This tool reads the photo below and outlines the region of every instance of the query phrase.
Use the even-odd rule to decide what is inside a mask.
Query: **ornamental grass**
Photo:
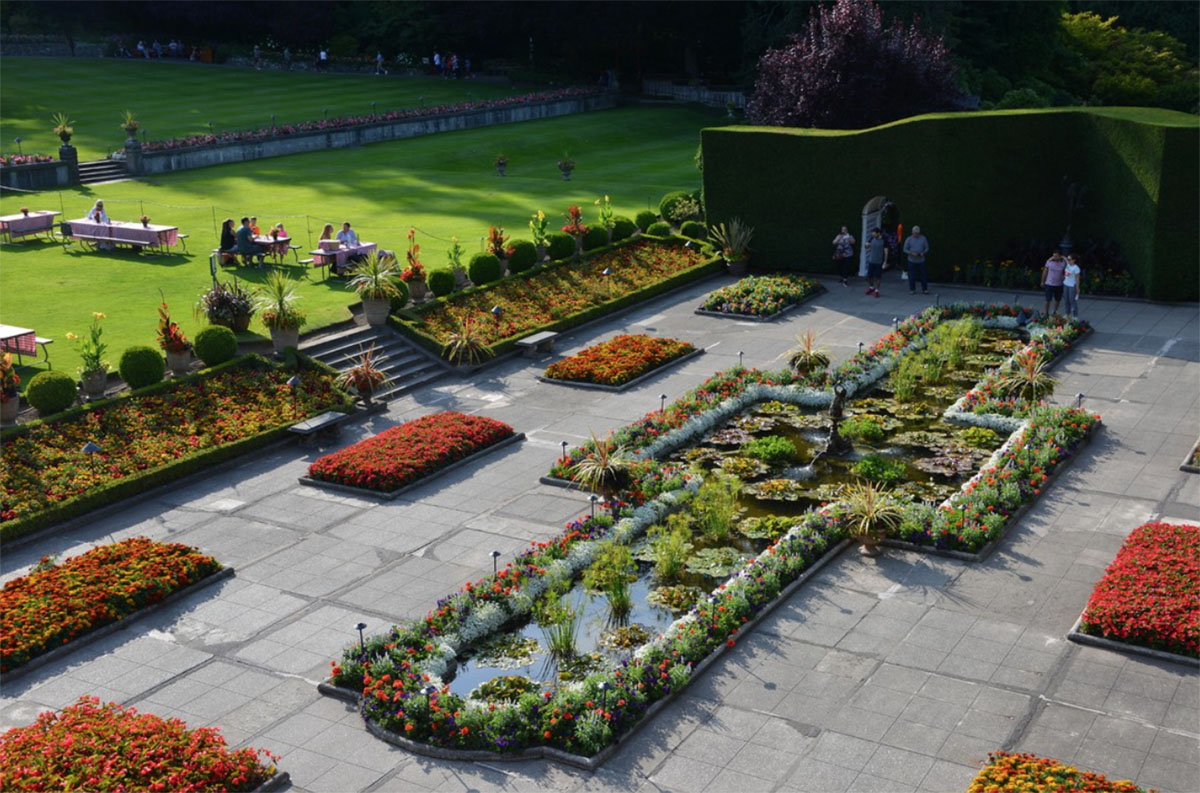
[[[702,310],[722,313],[766,317],[777,313],[809,296],[818,289],[818,284],[793,273],[767,276],[749,276],[709,294],[701,306]]]
[[[451,410],[415,419],[334,453],[322,456],[309,467],[309,475],[312,479],[382,492],[393,491],[513,435],[513,427],[488,417],[465,415]]]
[[[1082,632],[1118,641],[1200,658],[1200,526],[1150,522],[1134,529],[1093,591],[1081,621]]]
[[[1028,753],[995,752],[990,754],[988,765],[983,768],[969,786],[967,793],[1058,793],[1062,791],[1077,791],[1089,793],[1148,793],[1144,789],[1127,780],[1111,781],[1102,774],[1081,771],[1075,767],[1063,764],[1057,760],[1039,757]]]
[[[575,355],[552,364],[545,371],[545,377],[563,380],[613,386],[625,384],[647,373],[694,351],[695,347],[691,343],[669,338],[656,338],[640,335],[622,335],[585,349]]]
[[[169,791],[173,793],[198,793],[202,791],[253,791],[276,773],[276,757],[267,751],[247,747],[231,751],[216,728],[188,729],[183,721],[158,717],[113,703],[101,705],[99,699],[86,696],[59,712],[43,712],[34,724],[9,730],[0,737],[0,773],[6,791]]]
[[[7,672],[89,631],[121,619],[221,569],[219,562],[186,545],[159,543],[142,536],[96,547],[55,566],[47,556],[27,575],[8,581],[0,592],[0,671]]]

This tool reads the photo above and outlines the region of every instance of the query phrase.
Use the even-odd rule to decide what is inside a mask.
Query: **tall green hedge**
[[[1072,236],[1116,239],[1151,299],[1194,300],[1200,297],[1200,257],[1195,226],[1200,209],[1197,151],[1200,146],[1200,118],[1172,111],[1136,108],[1066,108],[925,115],[863,131],[842,131],[728,126],[702,130],[704,181],[710,223],[740,217],[754,227],[753,262],[757,266],[833,272],[831,239],[843,224],[859,236],[862,207],[874,196],[885,195],[898,205],[905,229],[920,225],[932,244],[928,264],[930,279],[950,281],[953,267],[992,257],[1009,239],[1059,239],[1066,225],[1063,177],[1088,185],[1081,210],[1075,216]]]

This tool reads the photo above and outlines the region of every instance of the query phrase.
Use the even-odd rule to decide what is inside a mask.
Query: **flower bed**
[[[6,155],[0,155],[0,167],[14,166],[52,162],[54,158],[50,155],[33,154],[29,155],[17,154],[10,154]]]
[[[54,566],[47,557],[27,575],[11,580],[0,591],[0,636],[4,637],[0,653],[0,671],[8,672],[51,650],[61,646],[91,630],[121,619],[220,570],[222,566],[212,558],[182,544],[163,544],[139,537],[97,547]]]
[[[1057,793],[1061,791],[1087,791],[1091,793],[1147,793],[1144,789],[1127,780],[1110,781],[1102,774],[1082,771],[1053,759],[1049,759],[1026,753],[995,752],[989,754],[989,762],[974,779],[966,793]]]
[[[475,333],[494,355],[511,348],[520,337],[544,330],[562,330],[630,305],[690,280],[715,272],[721,261],[680,245],[650,240],[637,240],[608,249],[581,261],[567,261],[528,271],[490,286],[454,294],[399,315],[398,329],[439,353],[464,322],[472,322]],[[499,307],[498,317],[492,310]]]
[[[350,397],[334,388],[334,376],[324,368],[310,368],[301,373],[300,384],[294,389],[286,384],[293,373],[258,356],[243,356],[220,366],[143,389],[135,393],[93,403],[3,432],[0,456],[5,470],[0,505],[0,539],[8,540],[39,527],[80,514],[268,442],[282,435],[292,423],[331,408],[350,406]],[[89,441],[100,445],[100,451],[90,456],[79,451]]]
[[[228,750],[223,736],[214,728],[188,729],[180,719],[164,719],[113,703],[101,705],[96,697],[85,697],[60,712],[43,712],[32,726],[10,729],[0,737],[0,774],[5,780],[5,791],[93,790],[155,790],[191,793],[214,790],[252,791],[276,774],[275,757],[267,751],[250,748]]]
[[[803,301],[821,288],[819,284],[794,274],[780,274],[768,276],[749,276],[709,294],[698,310],[704,312],[761,318],[771,317]]]
[[[1138,527],[1130,534],[1092,593],[1080,623],[1081,632],[1113,640],[1193,657],[1200,657],[1200,526],[1151,522]]]
[[[656,338],[640,335],[622,335],[585,349],[575,355],[552,364],[545,371],[545,377],[555,379],[613,386],[622,385],[666,364],[691,353],[696,349],[691,343],[669,338]]]
[[[386,493],[400,488],[454,462],[511,437],[514,433],[511,426],[490,418],[447,411],[418,418],[316,460],[309,468],[309,476],[315,480]]]

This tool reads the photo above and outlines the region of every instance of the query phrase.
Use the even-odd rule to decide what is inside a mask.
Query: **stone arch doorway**
[[[899,207],[884,195],[876,195],[863,206],[860,234],[860,253],[859,276],[864,278],[867,273],[865,242],[874,228],[881,228],[890,248],[889,265],[896,266],[900,242],[902,241],[903,227],[900,222],[900,214]]]

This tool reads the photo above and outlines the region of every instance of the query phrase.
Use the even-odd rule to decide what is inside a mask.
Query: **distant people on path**
[[[1054,303],[1054,315],[1058,314],[1064,291],[1064,280],[1067,260],[1056,250],[1045,263],[1041,276],[1041,285],[1045,291],[1045,315],[1050,316],[1050,303]]]
[[[842,226],[840,231],[833,239],[834,251],[833,258],[837,265],[837,272],[842,286],[849,287],[848,279],[852,274],[852,269],[856,240],[849,232],[847,226]]]
[[[180,52],[180,45],[175,39],[171,39],[168,45],[168,51],[171,58],[175,58],[179,56]]]
[[[323,48],[319,50],[317,67],[319,71],[326,71],[328,67],[328,53],[326,49]]]
[[[876,227],[871,231],[871,235],[864,243],[864,249],[867,265],[867,289],[865,294],[880,298],[879,286],[881,285],[883,268],[887,263],[889,248],[880,228]]]
[[[262,64],[262,55],[260,46],[256,44],[253,48],[253,57],[252,64],[256,70],[261,70]]]
[[[189,60],[193,62],[197,61],[199,58],[199,51],[198,46],[194,45],[193,46],[190,53]]]
[[[1082,271],[1076,256],[1072,254],[1067,257],[1067,264],[1064,270],[1063,287],[1064,300],[1065,304],[1064,311],[1067,316],[1078,318],[1079,314],[1079,300],[1082,278]]]
[[[145,44],[143,40],[139,40],[137,44],[135,49],[139,57],[146,59],[148,59],[149,55]]]
[[[157,58],[161,60],[163,56],[163,45],[157,40],[155,40],[152,46],[154,53]]]
[[[442,74],[442,69],[443,65],[441,56],[439,52],[435,50],[433,54],[433,65],[435,73]]]
[[[240,227],[236,233],[236,245],[235,249],[238,254],[244,256],[256,256],[261,267],[265,262],[265,247],[254,240],[254,234],[250,226],[250,217],[242,217]]]
[[[920,226],[913,225],[911,235],[904,241],[903,250],[907,259],[907,272],[911,296],[916,294],[916,282],[919,275],[923,294],[929,294],[926,270],[926,257],[930,249],[928,240],[921,232]]]
[[[381,51],[377,51],[375,58],[375,75],[385,75],[388,73],[384,66],[384,58]]]
[[[285,47],[283,51],[283,58],[285,70],[291,71],[292,54],[289,47]]]

